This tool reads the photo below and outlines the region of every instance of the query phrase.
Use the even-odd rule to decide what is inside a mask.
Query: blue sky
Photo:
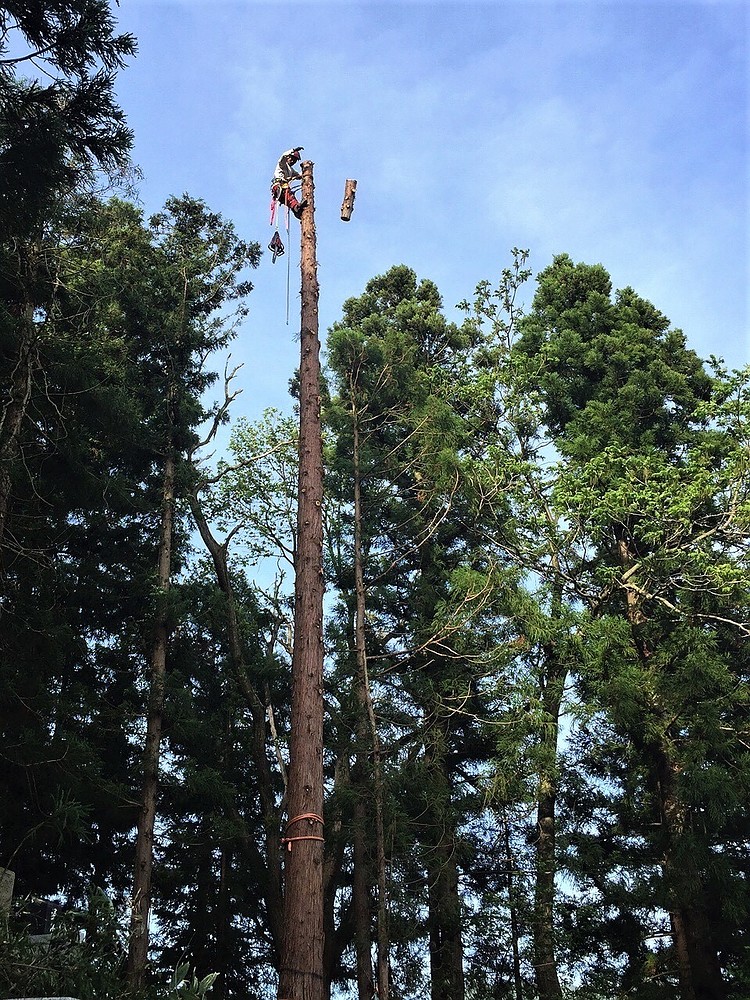
[[[190,192],[233,221],[242,236],[266,246],[272,234],[268,217],[270,178],[280,151],[299,144],[314,164],[322,339],[348,296],[360,294],[369,278],[403,262],[438,285],[449,317],[482,278],[495,282],[515,246],[528,248],[535,273],[560,252],[609,269],[616,287],[631,285],[670,317],[700,355],[719,354],[735,367],[748,361],[749,7],[734,2],[553,2],[514,0],[477,3],[429,2],[223,2],[219,0],[122,0],[116,11],[121,28],[137,35],[140,53],[118,80],[118,92],[136,136],[135,159],[145,174],[140,193],[147,213],[156,210],[170,194]],[[291,220],[291,317],[286,326],[287,256],[273,264],[267,252],[254,276],[249,315],[233,348],[233,359],[246,364],[239,379],[245,391],[234,412],[253,419],[267,406],[288,407],[287,382],[298,361],[299,289],[299,226]],[[354,216],[348,225],[338,219],[346,177],[359,181]]]

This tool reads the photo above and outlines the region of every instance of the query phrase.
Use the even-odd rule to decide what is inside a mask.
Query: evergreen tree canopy
[[[126,167],[133,138],[113,92],[116,73],[137,50],[133,35],[116,33],[116,24],[108,0],[21,0],[0,5],[0,221],[8,230],[23,235],[32,234],[49,212],[54,195],[98,170],[115,171]]]

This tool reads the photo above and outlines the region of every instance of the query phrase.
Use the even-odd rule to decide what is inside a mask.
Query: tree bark
[[[320,407],[320,345],[318,335],[318,292],[314,206],[313,163],[306,160],[302,165],[302,196],[308,203],[301,216],[301,278],[302,282],[300,388],[299,490],[295,574],[295,611],[292,668],[292,703],[288,800],[289,820],[286,830],[284,913],[284,930],[278,994],[279,1000],[324,1000],[326,992],[323,961],[323,615],[324,590],[322,533],[323,471]]]
[[[174,510],[176,461],[174,453],[170,452],[165,459],[157,578],[159,596],[150,663],[150,685],[147,716],[147,728],[143,759],[144,782],[138,824],[128,959],[128,982],[132,988],[141,988],[144,984],[148,953],[155,822],[159,784],[159,763],[166,676],[166,663],[169,634],[169,619],[166,599],[170,587]]]
[[[369,856],[367,840],[368,811],[363,797],[364,791],[363,782],[357,779],[355,794],[353,848],[353,881],[352,890],[355,932],[355,947],[358,1000],[371,1000],[374,994],[374,985],[371,952],[371,919],[369,867]]]
[[[539,784],[539,797],[537,812],[536,875],[534,907],[534,959],[536,979],[540,1000],[551,1000],[562,996],[557,970],[554,935],[554,904],[556,867],[555,856],[555,809],[556,785],[549,775],[542,775]]]
[[[350,221],[354,206],[354,202],[356,194],[357,180],[348,179],[346,180],[344,197],[341,208],[341,221]]]

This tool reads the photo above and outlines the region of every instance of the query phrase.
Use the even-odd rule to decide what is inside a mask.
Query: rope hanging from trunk
[[[307,820],[309,824],[318,823],[323,827],[324,821],[320,815],[313,813],[304,813],[295,817],[288,822],[286,826],[286,833],[295,824],[304,820]],[[282,845],[287,845],[287,850],[291,852],[293,841],[310,840],[324,842],[324,836],[309,834],[311,835],[285,836],[281,838]]]

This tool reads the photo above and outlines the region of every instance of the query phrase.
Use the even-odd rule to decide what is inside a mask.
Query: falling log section
[[[350,221],[354,206],[357,184],[357,180],[347,179],[345,185],[345,190],[344,197],[341,208],[341,221]]]
[[[299,437],[299,486],[295,584],[294,641],[292,661],[292,703],[288,792],[288,820],[284,841],[285,876],[284,929],[279,981],[278,1000],[324,1000],[323,955],[323,600],[324,596],[322,528],[323,476],[320,385],[320,347],[318,331],[318,287],[314,206],[313,162],[302,162],[302,197],[308,202],[301,215],[301,311],[299,391],[300,432]]]

